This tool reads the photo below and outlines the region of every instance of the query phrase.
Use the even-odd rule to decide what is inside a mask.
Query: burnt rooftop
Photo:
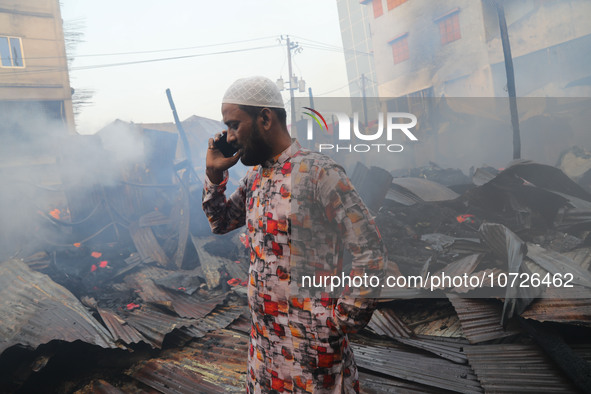
[[[66,178],[59,187],[65,198],[38,212],[42,224],[26,233],[19,254],[0,263],[0,391],[31,392],[43,387],[45,392],[152,392],[175,393],[206,392],[243,392],[250,321],[245,296],[248,262],[247,247],[239,231],[222,237],[212,236],[200,206],[200,184],[176,155],[171,135],[153,131],[142,134],[147,143],[162,146],[158,156],[147,157],[121,169],[121,175],[105,184],[97,178],[83,186]],[[351,178],[375,216],[388,251],[388,273],[401,276],[444,273],[484,276],[506,274],[573,275],[571,289],[553,285],[514,289],[494,286],[493,294],[468,286],[447,286],[385,289],[379,307],[367,328],[351,337],[364,392],[589,392],[590,384],[591,339],[591,197],[585,176],[576,177],[577,183],[556,167],[519,160],[501,171],[483,166],[470,176],[434,164],[402,173],[358,165]],[[381,187],[365,187],[379,178]]]

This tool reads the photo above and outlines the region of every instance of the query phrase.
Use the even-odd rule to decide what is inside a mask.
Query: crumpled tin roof
[[[459,317],[463,332],[470,343],[474,344],[496,339],[512,336],[518,334],[520,330],[509,328],[503,328],[501,324],[501,319],[502,307],[497,300],[478,299],[462,298],[452,294],[448,294],[449,299],[453,305]]]
[[[246,392],[245,379],[246,369],[245,360],[248,349],[248,335],[225,330],[207,334],[204,338],[192,343],[180,351],[173,349],[156,358],[139,362],[127,372],[133,378],[162,393],[211,393]]]
[[[497,345],[489,345],[467,346],[465,349],[468,359],[483,387],[487,392],[504,393],[533,392],[547,392],[551,393],[568,392],[577,392],[576,388],[566,379],[542,351],[534,344],[525,345],[519,344],[499,344]]]
[[[104,326],[97,321],[71,292],[55,282],[46,275],[32,270],[24,263],[18,260],[8,260],[0,264],[0,353],[11,346],[20,345],[33,349],[42,344],[55,340],[60,340],[71,342],[78,340],[106,348],[116,348],[113,338]]]
[[[435,356],[425,354],[403,345],[391,344],[387,347],[379,345],[368,345],[352,343],[351,347],[353,348],[357,365],[370,371],[379,372],[386,375],[430,386],[436,388],[465,393],[483,392],[479,382],[469,365],[457,364],[451,361]]]

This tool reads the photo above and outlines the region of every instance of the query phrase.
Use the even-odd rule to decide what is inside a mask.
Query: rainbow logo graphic
[[[321,129],[329,130],[328,129],[327,123],[326,121],[322,115],[317,111],[309,107],[303,107],[303,108],[308,110],[312,112],[313,113],[307,112],[303,113],[309,116],[317,122]],[[321,119],[324,124],[324,128],[323,126],[318,117]]]

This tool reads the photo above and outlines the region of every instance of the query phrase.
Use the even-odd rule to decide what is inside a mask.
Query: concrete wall
[[[481,4],[477,1],[469,0],[441,1],[435,2],[427,0],[410,0],[391,10],[387,10],[387,1],[383,0],[384,15],[372,21],[372,35],[374,46],[376,67],[380,97],[397,97],[428,88],[433,86],[435,95],[445,94],[446,89],[458,90],[472,89],[462,93],[480,96],[490,94],[490,74],[486,71],[488,66],[488,57]],[[459,21],[462,38],[442,46],[439,30],[438,18],[453,10],[458,10]],[[408,32],[409,59],[394,65],[391,45],[387,42],[398,36]]]
[[[536,0],[504,1],[515,72],[516,86],[518,96],[540,97],[589,97],[591,93],[591,86],[576,81],[590,77],[591,45],[591,24],[588,19],[591,14],[591,2],[587,0],[568,0],[556,1]],[[496,96],[506,95],[505,89],[506,81],[504,61],[496,12],[484,1],[485,16],[485,29],[487,33],[487,44],[494,82],[494,91]]]
[[[34,102],[55,101],[62,102],[60,117],[68,127],[70,132],[74,132],[74,122],[63,29],[58,0],[0,0],[0,36],[21,37],[24,62],[25,67],[8,68],[0,66],[0,101],[30,101]]]
[[[434,96],[459,97],[503,97],[507,96],[505,67],[496,8],[490,0],[444,0],[440,1],[422,0],[409,0],[392,10],[387,10],[387,0],[371,0],[381,1],[385,13],[377,18],[370,17],[377,80],[380,97],[398,97],[433,87]],[[504,0],[504,4],[516,74],[517,92],[519,96],[549,97],[585,97],[591,95],[591,87],[583,81],[590,76],[588,64],[590,59],[591,25],[588,18],[591,13],[591,1],[585,0]],[[440,41],[438,18],[453,9],[458,9],[461,39],[444,45]],[[408,33],[409,59],[394,65],[390,39]],[[365,7],[371,9],[371,1]]]
[[[362,97],[363,93],[361,79],[363,74],[365,77],[365,93],[366,97],[377,97],[378,92],[377,89],[371,34],[369,24],[373,16],[372,8],[360,4],[358,0],[337,0],[337,6],[345,60],[349,83],[350,97]]]

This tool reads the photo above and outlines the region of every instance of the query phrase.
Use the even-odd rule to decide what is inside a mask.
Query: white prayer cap
[[[236,80],[227,90],[222,100],[222,103],[243,105],[259,107],[280,108],[284,108],[284,103],[280,92],[275,83],[266,77],[258,76],[254,76]]]

